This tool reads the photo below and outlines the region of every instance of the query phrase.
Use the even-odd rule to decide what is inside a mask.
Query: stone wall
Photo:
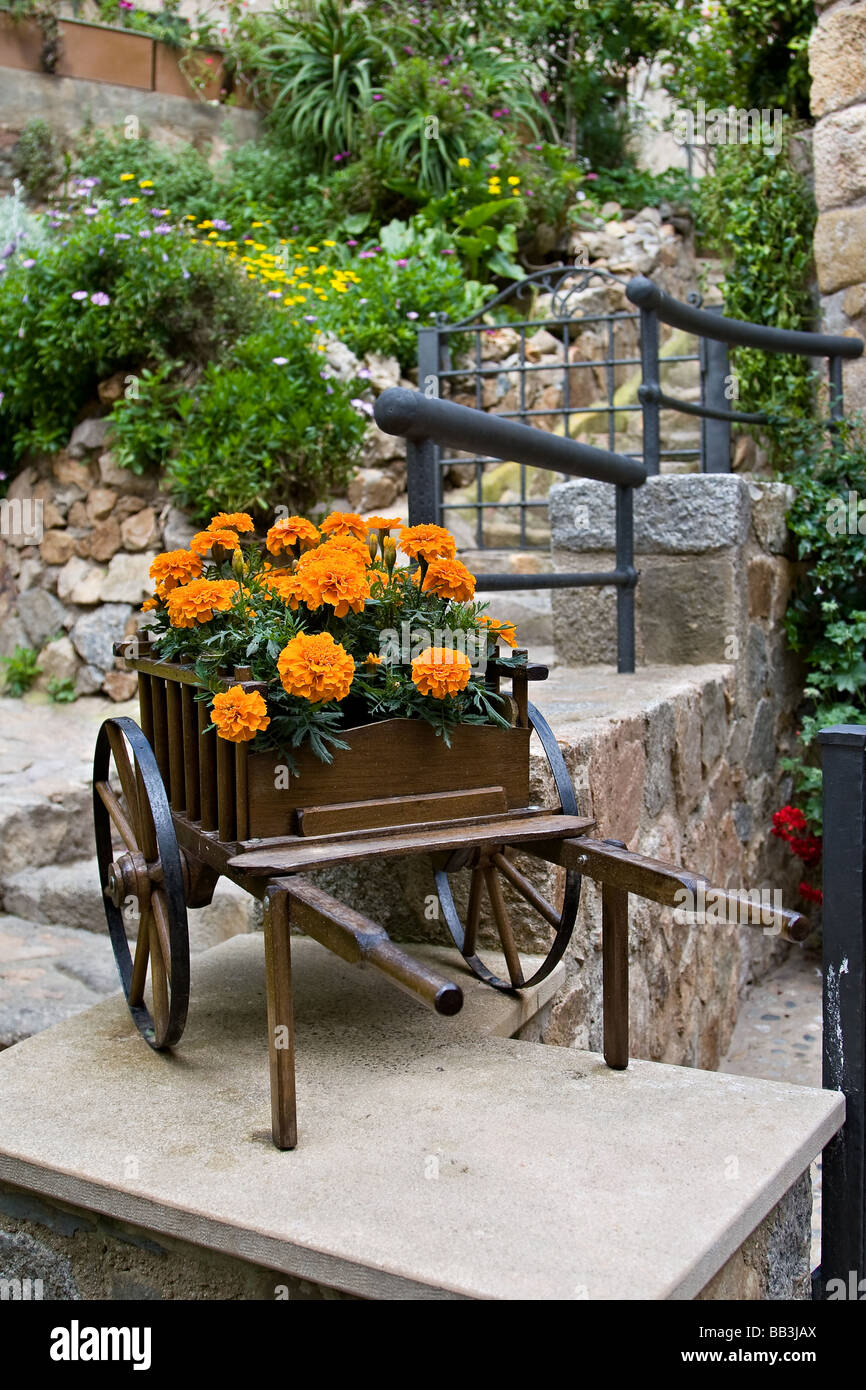
[[[817,121],[814,131],[815,194],[819,213],[814,241],[816,267],[824,327],[831,332],[866,337],[866,0],[817,0],[818,23],[810,39],[811,107]],[[866,408],[866,358],[843,364],[843,379],[846,407],[851,411]]]

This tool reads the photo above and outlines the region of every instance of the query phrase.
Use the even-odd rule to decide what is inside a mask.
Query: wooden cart
[[[221,874],[263,901],[273,1141],[282,1150],[297,1144],[290,923],[350,963],[371,965],[439,1014],[454,1015],[463,1005],[461,988],[393,943],[383,928],[304,879],[304,874],[367,860],[429,855],[442,915],[455,945],[474,974],[496,990],[520,990],[548,976],[566,949],[577,915],[582,873],[602,883],[605,1060],[613,1068],[628,1064],[628,891],[671,905],[683,888],[696,895],[706,880],[685,870],[630,854],[621,843],[588,838],[593,822],[581,815],[561,750],[545,720],[528,700],[528,683],[547,676],[544,666],[488,668],[494,687],[508,671],[512,727],[462,725],[448,748],[423,721],[399,719],[363,725],[342,734],[349,746],[326,765],[304,750],[292,776],[274,753],[257,753],[204,732],[210,718],[206,703],[194,699],[199,684],[193,668],[158,659],[144,637],[116,649],[138,673],[141,726],[126,718],[107,719],[97,735],[93,778],[95,833],[108,928],[132,1019],[151,1048],[162,1051],[179,1043],[187,1018],[190,972],[187,908],[209,904]],[[506,885],[520,897],[551,944],[541,964],[525,978],[508,911]],[[555,791],[550,805],[532,805],[530,794],[530,740],[537,734]],[[478,933],[486,894],[509,976],[501,978],[484,961]],[[524,872],[525,858],[562,868],[556,903],[550,902]],[[799,941],[809,930],[798,913],[777,912],[776,929]],[[245,668],[237,668],[225,682],[259,690]]]

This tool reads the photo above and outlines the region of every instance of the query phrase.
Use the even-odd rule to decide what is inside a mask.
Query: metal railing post
[[[648,475],[658,475],[660,464],[660,410],[656,394],[660,390],[659,371],[659,321],[654,309],[640,307],[640,348],[642,372],[642,385],[638,393],[642,408],[643,442],[643,461]]]
[[[635,588],[637,581],[637,573],[634,569],[633,522],[633,490],[630,486],[616,485],[616,570],[629,573],[629,581],[617,586],[617,673],[633,673],[635,669]]]
[[[407,482],[409,501],[409,525],[428,523],[441,524],[441,498],[440,449],[433,440],[407,440]],[[418,330],[418,388],[428,398],[439,398],[440,335],[437,327],[425,327]]]
[[[822,754],[824,825],[823,862],[823,1087],[842,1092],[846,1100],[846,1122],[824,1150],[822,1184],[822,1256],[818,1294],[825,1296],[829,1280],[842,1280],[846,1291],[866,1276],[866,1047],[866,1010],[863,993],[866,976],[866,726],[838,725],[822,730],[819,736]]]
[[[726,393],[730,372],[728,344],[701,337],[700,342],[702,373],[702,400],[704,405],[723,412],[729,408],[730,402]],[[730,471],[731,455],[731,426],[729,421],[707,418],[702,423],[702,471],[706,473],[726,473]],[[721,313],[721,308],[713,308],[707,311]]]

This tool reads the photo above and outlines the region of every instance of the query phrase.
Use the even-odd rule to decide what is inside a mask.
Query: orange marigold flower
[[[212,517],[206,530],[213,531],[227,529],[240,533],[254,533],[254,522],[248,514],[240,512],[236,513],[229,513],[221,512]]]
[[[372,561],[368,545],[360,541],[354,536],[347,534],[341,534],[330,539],[320,548],[318,553],[325,553],[331,555],[338,551],[355,556],[366,568]]]
[[[340,536],[351,535],[365,543],[367,534],[367,525],[357,513],[332,512],[320,525],[320,530],[327,536]]]
[[[374,668],[380,666],[382,663],[382,658],[374,652],[369,652],[364,662],[365,666]]]
[[[149,576],[154,579],[157,595],[162,598],[173,589],[201,575],[203,566],[201,558],[187,549],[177,549],[156,555],[149,569]]]
[[[500,622],[487,615],[480,615],[478,622],[488,627],[490,637],[495,641],[502,641],[513,649],[517,644],[517,637],[515,624],[508,622]]]
[[[475,578],[464,564],[457,559],[441,558],[430,561],[422,586],[422,591],[433,593],[443,598],[461,601],[470,601],[474,595],[476,582]]]
[[[148,612],[158,607],[158,601],[155,597],[146,599],[141,606],[141,612]]]
[[[333,606],[336,617],[345,617],[349,610],[360,614],[369,596],[369,577],[359,558],[352,553],[328,543],[306,554],[299,562],[297,573],[300,594],[307,606],[314,610],[324,604]]]
[[[400,549],[412,559],[422,559],[428,562],[441,557],[452,558],[456,555],[456,543],[451,533],[441,526],[430,524],[421,524],[402,528],[399,539]]]
[[[465,654],[453,648],[431,647],[426,649],[413,660],[411,677],[421,694],[428,694],[440,699],[455,695],[464,689],[469,681],[471,673],[471,663]]]
[[[215,612],[227,612],[231,607],[232,599],[238,587],[232,580],[218,580],[196,579],[185,585],[173,589],[165,598],[171,625],[178,628],[192,628],[198,623],[210,622]]]
[[[282,519],[267,531],[266,546],[271,554],[277,555],[290,551],[293,546],[298,545],[301,551],[307,550],[318,544],[320,537],[318,528],[306,518],[299,516],[292,516]]]
[[[194,535],[190,543],[190,548],[196,555],[203,556],[217,546],[221,547],[226,550],[237,550],[241,546],[237,534],[232,530],[226,529],[202,531]]]
[[[383,530],[387,531],[403,525],[401,517],[384,517],[376,515],[368,518],[366,523],[368,530]]]
[[[260,583],[267,590],[278,597],[292,609],[297,609],[299,600],[302,596],[301,588],[297,576],[288,569],[270,571],[260,576]]]
[[[254,738],[258,732],[267,728],[270,722],[265,701],[258,691],[245,692],[239,684],[225,691],[215,695],[212,707],[212,717],[219,736],[228,741],[236,743],[246,742]]]
[[[288,694],[298,696],[314,703],[345,699],[348,694],[354,677],[355,663],[346,650],[327,633],[312,635],[301,633],[289,642],[278,657],[277,666],[283,687]]]

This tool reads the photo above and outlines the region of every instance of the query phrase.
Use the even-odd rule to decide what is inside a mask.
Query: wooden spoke
[[[483,880],[482,870],[477,867],[472,869],[466,927],[464,937],[464,956],[470,956],[475,954],[477,942],[477,935],[481,909],[481,895]]]
[[[157,1046],[161,1046],[167,1036],[169,1017],[169,999],[167,975],[154,912],[150,914],[150,950],[155,1040]]]
[[[151,910],[165,972],[167,978],[170,984],[171,978],[171,955],[170,932],[166,907],[162,890],[156,888],[151,895]]]
[[[108,737],[126,805],[127,815],[134,830],[138,831],[139,821],[139,800],[136,779],[130,760],[126,742],[119,728],[115,725],[109,725]]]
[[[127,850],[134,853],[138,848],[136,833],[115,793],[107,781],[95,782],[95,789],[109,814],[112,823]]]
[[[512,929],[497,872],[490,863],[483,867],[484,879],[502,945],[511,982],[516,989],[522,987],[525,981],[515,943]]]
[[[497,852],[491,856],[492,861],[522,897],[543,917],[556,929],[560,924],[560,913],[553,908],[503,853]]]
[[[139,1006],[143,1003],[150,951],[150,910],[147,909],[140,918],[128,998],[129,1006]]]

